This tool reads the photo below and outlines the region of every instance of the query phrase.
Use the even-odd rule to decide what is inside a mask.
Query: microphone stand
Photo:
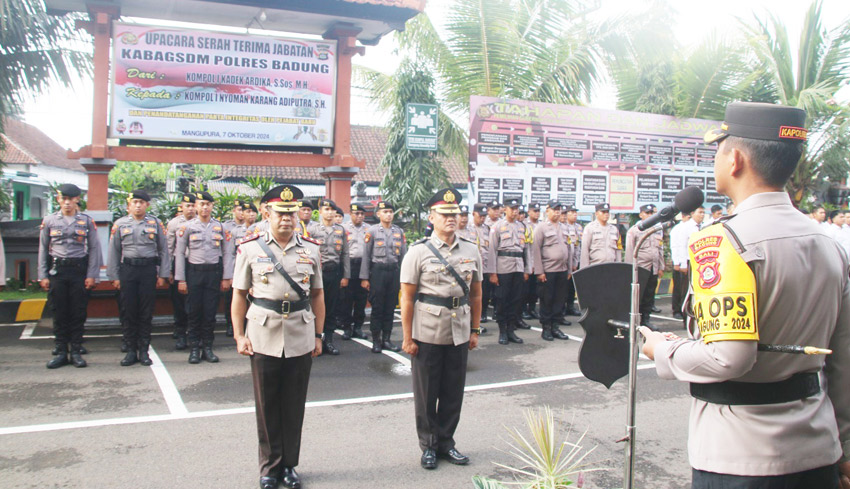
[[[630,355],[629,362],[628,385],[628,400],[627,409],[625,462],[624,473],[624,489],[633,489],[634,485],[635,451],[636,439],[635,413],[636,409],[636,385],[637,363],[639,355],[637,336],[640,320],[639,305],[641,296],[638,269],[638,253],[645,240],[655,233],[672,226],[673,221],[666,221],[655,225],[645,231],[635,247],[633,254],[632,271],[631,298],[629,320]]]

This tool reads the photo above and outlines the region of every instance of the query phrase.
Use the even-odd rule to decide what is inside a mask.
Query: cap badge
[[[455,201],[455,197],[454,193],[449,190],[445,193],[443,197],[445,202],[450,203],[456,202]]]
[[[294,195],[290,188],[286,187],[281,191],[280,196],[283,201],[290,201],[292,200]]]
[[[190,202],[190,198],[188,196],[184,196],[183,199],[186,202]]]

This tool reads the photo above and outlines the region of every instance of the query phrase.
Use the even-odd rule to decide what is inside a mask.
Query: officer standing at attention
[[[641,285],[640,311],[641,317],[641,324],[646,326],[653,330],[658,330],[649,322],[658,281],[663,275],[664,271],[663,238],[663,231],[658,230],[645,240],[638,253],[638,266],[648,270],[650,274],[648,281]],[[636,225],[629,229],[626,238],[625,263],[633,263],[634,250],[640,240],[646,233],[639,230]],[[655,213],[656,209],[654,205],[648,204],[640,207],[639,215],[641,220],[647,219]]]
[[[596,213],[596,220],[588,224],[583,231],[581,247],[581,268],[601,263],[622,262],[621,250],[622,246],[619,229],[616,225],[609,224],[610,210],[609,204],[603,203],[595,205]]]
[[[255,401],[259,449],[260,489],[276,489],[280,483],[285,488],[301,488],[301,480],[295,469],[299,462],[302,429],[312,358],[321,354],[323,323],[325,318],[320,251],[317,244],[295,232],[298,225],[296,214],[301,191],[292,185],[281,185],[268,191],[261,199],[268,204],[269,230],[247,237],[238,248],[233,282],[234,298],[231,306],[237,350],[240,354],[250,356]]]
[[[236,228],[243,225],[244,221],[244,207],[245,201],[238,200],[234,200],[232,212],[232,219],[224,222],[223,225],[226,236],[235,243],[233,239],[233,233]],[[225,313],[226,327],[225,336],[229,337],[233,336],[232,322],[229,307],[225,307]],[[232,300],[232,289],[229,288],[222,293],[225,304],[229,305]]]
[[[177,233],[177,242],[175,254],[175,275],[180,293],[188,294],[187,299],[189,328],[188,332],[190,351],[188,362],[192,364],[200,363],[202,358],[212,364],[220,361],[213,352],[214,330],[221,291],[230,288],[233,270],[233,243],[226,235],[220,221],[212,218],[214,199],[207,191],[196,192],[197,217],[183,225]]]
[[[53,324],[55,347],[55,354],[47,364],[47,368],[54,369],[68,364],[70,347],[70,363],[79,368],[88,366],[82,357],[83,351],[82,345],[89,293],[95,286],[99,276],[102,257],[95,223],[90,216],[79,212],[81,190],[73,184],[63,184],[57,188],[57,201],[61,210],[45,217],[41,225],[38,261],[38,276],[42,289],[47,290],[53,309]]]
[[[520,319],[521,291],[525,282],[532,271],[532,264],[529,254],[529,249],[525,241],[525,226],[517,220],[519,204],[518,200],[510,200],[505,203],[505,218],[498,221],[491,228],[489,254],[486,272],[491,273],[490,282],[495,286],[496,318],[500,333],[498,343],[504,345],[510,342],[521,344],[523,340],[516,335],[515,331]]]
[[[298,218],[298,225],[295,231],[304,236],[309,238],[309,231],[308,229],[312,221],[313,205],[309,199],[302,199],[299,201]]]
[[[342,225],[346,231],[349,248],[350,269],[354,279],[349,281],[348,285],[341,293],[342,313],[340,318],[342,323],[344,340],[349,340],[353,337],[359,339],[366,339],[367,335],[361,330],[365,319],[365,308],[367,300],[367,291],[362,286],[359,276],[362,265],[363,251],[365,247],[365,236],[368,226],[364,223],[365,213],[360,204],[350,204],[350,221]]]
[[[240,241],[245,239],[249,234],[248,229],[256,223],[256,219],[258,212],[257,208],[252,202],[243,202],[242,206],[243,210],[243,223],[233,228],[231,232],[231,238],[234,243],[234,253],[236,252],[236,248],[240,243]]]
[[[174,278],[175,266],[175,256],[177,240],[177,232],[183,227],[186,222],[194,219],[196,215],[196,198],[194,193],[187,193],[182,197],[180,208],[182,212],[168,222],[166,230],[169,255],[171,260],[170,294],[173,308],[174,326],[173,338],[176,340],[175,345],[175,350],[185,350],[187,346],[187,336],[188,320],[186,300],[186,295],[179,292],[178,283]]]
[[[107,262],[107,278],[113,281],[113,286],[122,292],[120,296],[127,323],[123,327],[122,336],[128,347],[125,357],[120,361],[121,366],[131,366],[137,362],[149,367],[152,363],[148,353],[151,337],[152,319],[157,287],[164,287],[171,274],[171,263],[165,229],[159,219],[146,213],[150,203],[150,196],[141,188],[130,193],[127,198],[129,214],[119,219],[113,224]]]
[[[495,200],[489,203],[487,213],[487,217],[484,223],[491,228],[497,222],[503,217],[502,213],[503,207],[499,202]]]
[[[531,274],[526,284],[526,289],[522,304],[522,314],[521,319],[539,319],[537,312],[538,291],[536,274]],[[539,224],[540,212],[540,204],[535,202],[528,205],[527,218],[524,222],[526,226],[526,242],[530,249],[530,253],[533,264],[535,259],[534,255],[535,247],[533,246],[534,238],[534,231]]]
[[[429,221],[434,224],[434,234],[417,242],[403,261],[400,279],[402,284],[401,313],[404,336],[403,349],[411,358],[416,427],[422,454],[420,461],[422,468],[436,469],[438,456],[456,465],[467,465],[470,459],[455,448],[454,434],[460,419],[469,351],[478,345],[481,294],[482,262],[475,244],[456,235],[458,206],[462,196],[455,190],[447,188],[437,192],[425,205],[430,209]]]
[[[547,222],[536,226],[533,242],[534,272],[540,285],[542,340],[551,341],[555,338],[567,340],[568,336],[560,330],[556,319],[559,317],[566,299],[566,285],[570,275],[571,251],[567,242],[566,229],[560,224],[560,214],[561,204],[555,200],[550,200],[546,209]]]
[[[728,104],[723,125],[705,135],[706,143],[719,143],[713,164],[717,191],[736,202],[736,213],[691,236],[688,247],[691,270],[688,330],[693,338],[671,340],[642,326],[645,354],[654,360],[659,377],[690,382],[691,397],[689,448],[693,488],[836,488],[850,485],[850,315],[850,287],[847,254],[816,225],[794,208],[785,188],[804,151],[806,112],[793,107],[741,102]],[[810,346],[832,350],[831,355],[761,352],[760,344]]]
[[[472,242],[475,242],[476,234],[473,228],[469,226],[469,210],[467,205],[460,205],[459,210],[456,234]]]
[[[351,275],[350,269],[349,246],[345,229],[342,225],[334,223],[337,205],[332,200],[322,198],[318,203],[321,222],[311,222],[307,227],[308,236],[320,245],[325,307],[327,317],[325,323],[323,352],[333,355],[339,355],[339,349],[333,344],[334,326],[333,315],[336,310],[340,289],[347,287]]]
[[[475,240],[482,258],[482,265],[484,270],[486,270],[489,257],[489,253],[490,227],[485,222],[487,215],[487,205],[482,203],[476,203],[473,208],[473,229],[475,230],[476,240]],[[488,273],[483,273],[484,278],[482,285],[482,302],[481,323],[487,323],[487,309],[489,304],[493,297],[494,285],[490,282]],[[482,333],[486,332],[486,328],[482,327]]]
[[[376,212],[380,222],[368,228],[364,237],[365,244],[360,274],[362,287],[369,292],[369,301],[372,306],[370,325],[373,346],[371,352],[380,354],[383,348],[397,352],[401,349],[390,340],[394,321],[394,312],[400,287],[399,278],[399,266],[407,251],[406,239],[402,229],[393,224],[394,207],[390,202],[381,201],[376,204]]]
[[[571,257],[570,276],[567,285],[566,307],[565,310],[566,314],[580,317],[581,313],[575,306],[576,293],[574,283],[572,279],[572,274],[579,269],[581,258],[581,239],[583,232],[582,225],[577,222],[577,208],[573,206],[569,205],[567,206],[562,206],[562,224],[565,228],[569,246],[571,251]],[[564,321],[569,325],[570,321]]]

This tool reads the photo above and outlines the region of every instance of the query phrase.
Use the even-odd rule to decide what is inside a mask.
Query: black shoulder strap
[[[433,245],[429,240],[424,243],[430,250],[440,261],[447,269],[457,281],[461,287],[464,293],[464,296],[468,296],[470,291],[469,287],[466,282],[450,264],[446,260]]]
[[[260,238],[257,242],[269,258],[275,268],[287,281],[290,285],[298,294],[301,300],[307,299],[307,294],[303,289],[298,282],[297,282],[287,273],[283,267],[277,260],[274,254],[264,239]]]

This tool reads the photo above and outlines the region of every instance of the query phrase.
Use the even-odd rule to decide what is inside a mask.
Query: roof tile
[[[85,171],[77,160],[67,159],[66,150],[36,127],[14,118],[8,117],[4,119],[4,134],[6,139],[31,156],[35,161],[28,164],[41,164],[80,172]],[[7,162],[5,153],[1,159]]]

